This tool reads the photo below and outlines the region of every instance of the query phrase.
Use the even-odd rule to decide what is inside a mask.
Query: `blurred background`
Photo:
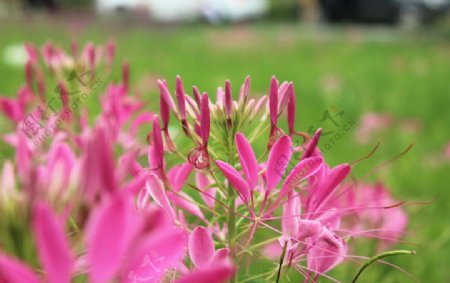
[[[414,280],[395,268],[380,264],[371,266],[360,282],[450,282],[448,263],[450,259],[450,190],[449,186],[450,164],[450,0],[163,0],[27,0],[0,0],[0,95],[14,96],[24,81],[23,65],[27,59],[22,43],[29,42],[41,47],[49,40],[69,51],[72,41],[82,44],[91,41],[99,45],[113,39],[117,45],[115,79],[119,80],[121,60],[130,62],[133,91],[147,98],[151,109],[158,111],[157,78],[166,78],[173,89],[176,75],[180,73],[186,86],[197,85],[201,90],[213,93],[230,78],[235,93],[247,74],[252,78],[252,96],[268,93],[270,76],[276,75],[279,80],[293,81],[296,87],[298,106],[298,130],[307,131],[320,127],[326,132],[338,133],[340,138],[331,140],[333,135],[322,137],[321,144],[328,162],[333,165],[359,159],[368,153],[380,141],[380,146],[375,154],[354,167],[353,178],[359,181],[377,166],[401,154],[411,144],[415,145],[408,153],[384,166],[363,181],[384,181],[398,201],[431,201],[427,204],[404,206],[410,217],[406,242],[398,244],[397,248],[416,249],[416,257],[396,258],[388,260],[411,273]],[[343,121],[354,121],[353,126],[345,130],[323,117],[327,112],[334,113],[344,111]],[[330,274],[343,282],[357,272],[354,265],[345,265]],[[373,256],[373,247],[363,242],[354,254]],[[12,149],[0,140],[0,160],[12,156]],[[89,106],[93,112],[101,105],[93,99]]]

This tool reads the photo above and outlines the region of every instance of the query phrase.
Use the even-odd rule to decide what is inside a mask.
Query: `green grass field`
[[[450,140],[450,42],[423,32],[411,34],[371,27],[356,28],[340,27],[321,31],[295,24],[264,24],[218,27],[191,26],[187,27],[146,27],[142,25],[126,28],[113,24],[86,24],[76,21],[65,25],[60,20],[52,22],[16,23],[0,23],[0,94],[13,96],[24,80],[23,68],[6,65],[3,53],[7,46],[27,42],[41,45],[50,40],[68,49],[72,39],[77,38],[82,43],[90,40],[96,43],[102,43],[110,38],[115,38],[117,45],[117,56],[119,60],[127,59],[131,64],[132,86],[150,101],[149,106],[156,111],[158,105],[157,78],[166,78],[173,89],[176,74],[182,75],[186,87],[195,84],[202,90],[214,93],[217,86],[223,85],[225,79],[230,79],[236,93],[247,73],[252,77],[252,94],[256,95],[268,92],[270,76],[274,74],[281,80],[293,81],[296,87],[299,117],[297,127],[305,132],[310,126],[333,130],[333,125],[320,122],[324,110],[339,108],[344,111],[346,119],[353,119],[358,124],[344,135],[324,154],[331,165],[357,160],[368,153],[380,141],[380,148],[373,156],[354,167],[353,178],[360,179],[379,164],[396,156],[414,142],[414,147],[408,153],[371,176],[368,181],[381,180],[387,184],[396,198],[403,201],[429,201],[439,196],[436,201],[426,205],[406,205],[410,220],[407,242],[396,247],[417,250],[417,256],[393,258],[387,260],[408,271],[421,282],[450,282],[448,263],[450,259],[450,187],[449,183],[450,161],[442,156],[443,149]],[[355,134],[361,115],[369,111],[387,113],[393,116],[396,121],[392,127],[375,134],[368,144],[356,143]],[[363,274],[360,282],[414,282],[393,267],[376,264]],[[339,267],[332,275],[344,282],[357,271],[356,265]],[[0,149],[3,156],[10,156],[11,152],[3,143]],[[367,255],[368,249],[363,248],[355,254]],[[115,77],[119,77],[120,66],[116,65]],[[90,107],[98,107],[98,101],[92,100]],[[324,138],[322,144],[328,141]]]

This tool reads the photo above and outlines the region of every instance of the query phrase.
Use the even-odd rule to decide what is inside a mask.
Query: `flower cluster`
[[[172,93],[169,85],[164,79],[157,82],[160,92],[159,116],[149,111],[148,102],[135,93],[129,83],[129,64],[123,64],[122,82],[105,84],[109,79],[114,57],[114,45],[111,41],[103,48],[88,43],[81,53],[73,43],[71,56],[52,44],[44,45],[40,55],[34,46],[25,45],[30,58],[25,67],[26,85],[20,89],[16,98],[0,97],[0,111],[11,121],[9,133],[2,133],[3,140],[15,149],[15,157],[3,162],[0,180],[0,281],[16,283],[29,282],[171,282],[221,282],[258,279],[278,280],[289,267],[297,270],[299,279],[314,282],[345,260],[361,263],[349,253],[352,237],[372,237],[378,239],[382,248],[403,237],[408,218],[383,186],[345,182],[352,165],[342,164],[332,167],[326,162],[319,148],[320,128],[313,136],[296,130],[296,97],[293,83],[271,79],[268,95],[257,98],[250,97],[250,77],[246,78],[236,96],[229,81],[217,89],[217,100],[213,102],[209,94],[193,87],[191,96],[187,94],[181,78],[177,76],[175,89]],[[89,95],[93,101],[98,93],[102,111],[96,116],[89,116],[82,95]],[[60,107],[50,106],[46,86],[55,84]],[[285,114],[287,118],[287,131],[278,123]],[[262,272],[250,263],[260,262],[266,269]],[[44,140],[39,137],[41,132],[51,131]],[[303,139],[301,144],[292,141],[298,138]]]

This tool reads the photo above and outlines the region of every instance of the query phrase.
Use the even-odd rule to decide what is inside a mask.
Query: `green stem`
[[[236,223],[234,209],[235,211],[234,190],[230,184],[228,187],[228,195],[229,203],[228,203],[230,210],[228,218],[228,242],[230,249],[233,259],[236,255],[234,246],[235,246]]]
[[[284,258],[286,253],[287,245],[287,240],[284,245],[282,253],[280,257],[278,270],[277,274],[276,283],[278,283],[281,276],[281,272],[283,264]]]
[[[234,210],[235,210],[234,191],[234,190],[230,184],[228,187],[228,191],[229,205],[230,211],[228,217],[228,243],[230,250],[230,254],[233,261],[235,262],[237,257],[236,256],[235,240],[236,228],[236,222]],[[237,282],[237,273],[232,280],[229,282]]]
[[[416,253],[415,251],[403,250],[393,250],[395,251],[390,251],[381,253],[369,259],[360,269],[352,281],[352,283],[356,283],[359,277],[365,269],[373,263],[383,258],[392,256],[401,255],[415,255]]]
[[[233,261],[235,262],[237,258],[236,255],[235,241],[236,229],[235,206],[235,194],[234,189],[230,183],[228,182],[227,194],[229,211],[227,224],[228,228],[228,243],[230,250],[230,254]],[[232,144],[233,139],[232,134],[233,131],[229,128],[228,147],[228,164],[234,164],[233,142]],[[232,278],[230,282],[237,282],[237,272],[236,275]]]

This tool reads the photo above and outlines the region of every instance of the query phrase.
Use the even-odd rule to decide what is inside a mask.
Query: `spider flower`
[[[10,122],[10,131],[1,137],[15,149],[15,156],[3,164],[0,179],[0,247],[0,281],[11,282],[160,282],[225,282],[237,278],[249,281],[253,276],[255,259],[272,268],[272,256],[258,257],[269,243],[278,258],[273,273],[283,277],[285,269],[293,267],[307,280],[317,281],[342,262],[350,258],[349,251],[354,249],[349,237],[361,236],[380,239],[380,248],[391,244],[404,234],[407,218],[384,186],[364,184],[362,191],[346,180],[352,169],[349,164],[330,166],[320,152],[321,128],[312,137],[296,129],[296,97],[293,82],[281,82],[272,76],[267,94],[254,99],[250,91],[250,77],[246,77],[238,92],[227,79],[217,90],[216,97],[195,87],[188,88],[177,75],[172,97],[169,84],[164,80],[158,80],[160,117],[148,110],[147,105],[131,85],[129,63],[123,65],[121,82],[108,84],[98,89],[101,112],[94,118],[84,109],[75,109],[76,99],[70,92],[74,86],[84,90],[91,85],[83,85],[103,75],[107,81],[115,53],[114,43],[110,42],[104,47],[88,43],[81,51],[75,42],[70,55],[50,42],[41,51],[29,44],[25,46],[30,58],[25,67],[26,85],[20,89],[16,98],[0,98],[0,111]],[[41,106],[50,104],[45,93],[48,74],[58,86],[58,96],[63,110],[54,109],[54,114],[36,131],[23,131],[23,125],[30,125],[28,113],[38,120],[47,118]],[[53,137],[37,142],[30,134],[50,131]],[[297,135],[303,138],[303,145],[293,142]],[[262,278],[273,281],[272,275],[256,274]],[[7,244],[17,240],[21,249]],[[285,113],[287,117],[287,130],[282,120]],[[18,232],[23,236],[19,239],[12,239]],[[76,67],[81,73],[71,72]],[[192,88],[192,96],[186,92]]]

